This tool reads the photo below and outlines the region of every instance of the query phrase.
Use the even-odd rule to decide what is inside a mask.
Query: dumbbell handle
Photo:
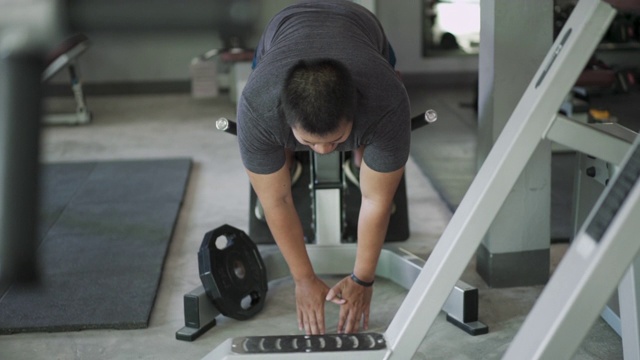
[[[235,135],[237,135],[237,124],[234,122],[226,118],[222,117],[216,121],[216,129],[222,131]]]
[[[423,114],[416,116],[411,119],[411,131],[415,130],[430,123],[437,121],[437,114],[435,110],[430,109]],[[216,129],[222,131],[235,135],[237,135],[237,124],[227,118],[221,117],[216,122]]]
[[[437,120],[437,113],[434,109],[429,109],[423,114],[418,115],[412,118],[411,121],[411,129],[412,131],[434,122]]]

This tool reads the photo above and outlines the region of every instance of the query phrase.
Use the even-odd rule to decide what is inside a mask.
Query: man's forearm
[[[390,206],[381,206],[381,205],[363,198],[358,223],[358,240],[356,261],[354,267],[354,273],[360,279],[367,282],[374,281],[376,268],[384,241],[386,236],[390,215]]]
[[[362,195],[362,200],[358,223],[358,246],[354,273],[361,280],[369,282],[373,280],[377,264],[386,235],[394,196],[403,174],[404,168],[387,173],[381,173],[373,170],[363,160],[360,172],[360,187]]]
[[[314,272],[306,250],[302,226],[297,213],[293,204],[286,203],[269,210],[265,209],[268,224],[272,234],[282,254],[290,269],[294,281],[302,280],[314,276]]]
[[[306,249],[301,223],[295,208],[291,192],[290,173],[287,166],[284,166],[274,174],[260,175],[247,171],[252,185],[263,207],[269,228],[288,266],[295,281],[313,276],[313,270]]]

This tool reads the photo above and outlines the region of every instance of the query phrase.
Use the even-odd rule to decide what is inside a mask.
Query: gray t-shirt
[[[337,147],[336,151],[351,151],[365,144],[364,162],[375,171],[391,172],[404,166],[409,156],[410,142],[410,107],[405,88],[389,62],[390,47],[382,28],[375,16],[363,7],[348,1],[339,0],[329,1],[305,1],[288,7],[275,16],[268,25],[256,50],[257,65],[250,76],[239,101],[237,118],[240,152],[245,167],[254,173],[269,174],[279,170],[285,163],[285,149],[310,150],[308,146],[298,143],[286,121],[279,116],[277,105],[288,69],[301,59],[330,58],[340,61],[350,70],[359,93],[352,131],[348,139]]]

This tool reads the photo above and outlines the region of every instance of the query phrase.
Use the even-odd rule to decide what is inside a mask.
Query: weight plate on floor
[[[245,232],[229,225],[225,224],[205,234],[198,255],[198,261],[200,278],[207,295],[222,315],[239,320],[245,320],[254,316],[263,308],[267,290],[267,279],[265,266],[257,247]]]

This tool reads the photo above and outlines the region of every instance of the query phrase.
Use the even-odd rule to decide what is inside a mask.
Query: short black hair
[[[288,125],[292,127],[299,127],[305,131],[313,134],[324,135],[334,132],[340,125],[341,121],[350,122],[354,120],[357,97],[357,91],[349,70],[341,62],[331,59],[315,59],[313,60],[302,60],[296,63],[288,72],[280,99],[280,112],[285,118]]]

